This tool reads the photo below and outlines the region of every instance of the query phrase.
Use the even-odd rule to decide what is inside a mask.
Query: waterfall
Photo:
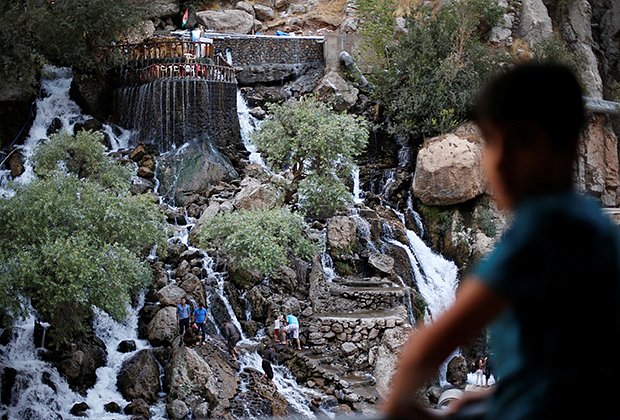
[[[360,188],[360,174],[359,167],[355,166],[353,170],[352,169],[353,189],[353,202],[356,204],[362,203],[364,201],[363,197],[363,193]]]
[[[43,67],[41,78],[41,95],[36,101],[36,115],[27,137],[23,145],[18,146],[24,158],[24,173],[13,181],[17,184],[25,185],[32,181],[34,177],[32,158],[34,151],[41,142],[48,139],[47,129],[55,122],[60,124],[60,131],[65,131],[73,134],[75,124],[85,122],[93,117],[82,113],[79,107],[70,97],[70,90],[73,78],[73,74],[71,68],[61,68],[47,65]],[[113,150],[128,147],[130,132],[119,127],[104,124],[102,129],[108,136]],[[0,198],[13,196],[14,192],[9,186],[9,171],[0,170]]]
[[[266,165],[260,154],[257,150],[257,147],[251,141],[251,134],[258,128],[260,121],[250,114],[247,102],[239,90],[237,90],[237,113],[239,118],[241,138],[246,150],[250,152],[249,158],[249,162],[257,164],[266,169]]]
[[[151,348],[147,341],[138,339],[136,334],[138,313],[143,303],[143,296],[136,308],[127,307],[129,317],[122,323],[117,322],[104,312],[95,307],[93,325],[95,333],[105,344],[107,353],[107,364],[97,369],[97,379],[95,385],[83,396],[71,390],[67,382],[51,364],[40,359],[38,352],[44,350],[36,348],[34,341],[35,316],[31,315],[20,321],[13,327],[16,333],[12,340],[4,347],[0,346],[0,365],[17,370],[16,380],[12,390],[12,400],[4,413],[0,410],[0,416],[6,414],[9,419],[32,418],[48,419],[57,418],[73,418],[70,412],[73,405],[79,402],[86,402],[90,408],[87,412],[89,418],[108,420],[129,419],[131,415],[127,415],[105,412],[104,405],[110,402],[117,402],[122,408],[128,403],[116,388],[116,378],[123,362],[141,349]],[[134,340],[137,348],[134,352],[121,353],[116,350],[119,343],[124,340]],[[161,401],[151,409],[154,419],[164,419],[165,404]]]

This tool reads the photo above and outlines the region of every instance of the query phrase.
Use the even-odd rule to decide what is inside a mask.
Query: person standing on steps
[[[226,341],[228,349],[232,358],[236,361],[238,358],[238,353],[236,350],[236,344],[240,341],[241,337],[239,332],[232,322],[228,320],[224,320],[224,328],[222,329],[222,333]]]
[[[180,302],[177,306],[176,311],[176,316],[177,322],[179,326],[179,332],[182,337],[187,329],[188,330],[190,326],[190,315],[191,309],[189,303],[188,305],[185,298],[181,298]]]
[[[194,319],[194,322],[198,328],[199,336],[199,340],[198,345],[206,345],[206,327],[207,311],[202,302],[199,302],[198,307],[194,311],[193,315]]]
[[[486,358],[482,356],[481,355],[478,359],[477,363],[476,378],[476,386],[483,386],[483,377],[486,370]]]
[[[282,316],[280,315],[276,315],[276,317],[274,321],[274,339],[276,343],[279,343],[281,340]]]
[[[293,343],[294,346],[296,346],[297,350],[301,350],[299,335],[299,327],[298,323],[290,322],[286,321],[288,322],[284,328],[287,338],[287,342]],[[287,318],[287,320],[291,318]]]

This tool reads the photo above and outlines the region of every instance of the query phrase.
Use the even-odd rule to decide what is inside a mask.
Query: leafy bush
[[[371,78],[375,87],[374,95],[383,103],[393,133],[419,139],[448,131],[467,119],[469,109],[479,89],[487,79],[509,61],[509,55],[492,49],[485,44],[484,39],[488,30],[495,25],[502,13],[502,9],[492,0],[458,0],[440,8],[436,13],[425,7],[416,8],[406,19],[406,32],[386,52],[386,69],[375,72]]]
[[[291,186],[284,201],[291,203],[296,192],[303,198],[299,203],[308,215],[315,216],[320,214],[326,217],[325,210],[329,208],[331,212],[345,207],[351,199],[351,195],[343,184],[342,179],[350,177],[354,158],[362,152],[368,140],[368,130],[366,122],[358,117],[335,112],[325,104],[311,97],[307,97],[296,101],[290,101],[283,104],[269,104],[270,117],[261,124],[259,130],[254,133],[253,140],[257,146],[264,154],[268,163],[278,170],[290,170],[292,177]],[[317,191],[326,191],[330,189],[330,194],[317,195]]]
[[[207,226],[202,229],[198,237],[198,242],[204,247],[214,247],[229,260],[230,264],[236,268],[249,271],[257,270],[266,275],[274,275],[279,268],[287,264],[289,257],[294,256],[305,259],[309,258],[316,252],[316,248],[304,234],[305,222],[301,216],[291,212],[286,208],[268,210],[263,209],[248,211],[243,210],[230,213],[216,215]]]
[[[554,34],[554,35],[541,41],[534,47],[532,52],[535,60],[544,61],[562,64],[568,67],[579,77],[586,66],[587,60],[583,54],[568,48],[563,42],[558,35]]]
[[[35,150],[34,157],[35,173],[40,176],[47,177],[57,171],[66,171],[75,175],[79,178],[87,178],[115,191],[127,191],[131,174],[128,168],[119,165],[111,158],[105,155],[105,148],[102,143],[103,135],[98,132],[91,132],[82,130],[74,137],[66,132],[51,135],[45,146]]]
[[[58,171],[44,171],[45,176],[19,188],[14,196],[8,199],[0,199],[0,292],[0,306],[16,313],[24,312],[29,300],[34,309],[56,329],[61,340],[68,340],[82,332],[93,304],[118,319],[122,318],[130,295],[151,280],[150,268],[140,258],[155,244],[164,247],[166,241],[165,224],[157,207],[146,196],[131,196],[109,188],[95,181],[104,178],[96,176],[80,179],[75,174]],[[54,158],[67,138],[59,137],[41,146],[37,156],[43,163],[40,167],[56,167],[58,163]],[[73,157],[80,162],[90,162],[95,168],[94,160],[106,161],[101,149],[84,147],[83,152],[88,158]],[[106,170],[101,167],[90,174],[105,174]]]

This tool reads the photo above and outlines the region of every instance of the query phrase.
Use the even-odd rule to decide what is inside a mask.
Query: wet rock
[[[104,409],[106,412],[115,413],[121,413],[121,408],[119,404],[115,402],[110,402],[104,405]]]
[[[22,153],[19,149],[11,152],[7,162],[6,161],[6,165],[10,171],[11,178],[16,178],[23,174],[25,170],[24,163],[24,158]]]
[[[193,412],[193,417],[194,415],[195,420],[207,420],[210,418],[209,415],[209,407],[208,403],[202,403],[196,407]]]
[[[369,264],[381,272],[388,274],[392,273],[394,266],[394,259],[388,255],[376,253],[370,255],[368,260]]]
[[[13,329],[11,328],[5,328],[0,335],[0,345],[6,346],[11,340],[13,336]]]
[[[140,143],[130,152],[128,157],[133,161],[135,162],[139,162],[146,154],[146,148],[144,144]]]
[[[98,131],[102,129],[103,125],[99,120],[92,118],[80,123],[79,122],[74,125],[74,134],[76,134],[80,131],[84,130],[93,132]]]
[[[446,377],[446,381],[458,388],[464,387],[467,381],[468,369],[468,365],[466,360],[463,356],[459,355],[452,358],[449,362],[447,366]]]
[[[335,71],[332,71],[326,74],[315,89],[314,92],[321,101],[331,103],[336,111],[344,111],[354,106],[357,101],[359,90],[356,88],[350,85],[341,77],[339,73]]]
[[[180,302],[181,298],[186,297],[186,291],[181,288],[175,284],[169,284],[157,292],[160,302],[162,306],[175,306]]]
[[[267,117],[267,114],[265,110],[259,106],[257,106],[249,110],[250,115],[260,120],[262,120]]]
[[[85,337],[73,345],[54,352],[50,356],[52,362],[58,369],[63,376],[68,380],[69,384],[74,391],[83,392],[94,385],[97,379],[96,372],[98,368],[105,365],[107,361],[107,354],[105,344],[95,335]],[[54,334],[50,328],[50,335]]]
[[[153,170],[149,168],[144,166],[140,166],[138,169],[137,173],[138,177],[144,178],[147,179],[153,179],[155,175]]]
[[[167,252],[165,260],[167,262],[175,265],[179,262],[180,256],[183,252],[187,250],[187,245],[186,245],[179,241],[173,241],[168,243]]]
[[[176,318],[176,307],[166,307],[159,310],[155,315],[153,319],[148,326],[147,337],[153,346],[170,344],[178,334],[178,328]]]
[[[57,391],[57,387],[53,380],[52,380],[50,372],[46,371],[44,373],[43,371],[41,378],[41,382],[49,387],[55,392]]]
[[[0,402],[7,406],[11,403],[13,386],[14,386],[17,374],[17,371],[13,368],[9,367],[5,367],[2,371],[1,379],[0,384]]]
[[[70,413],[76,416],[81,417],[87,417],[86,411],[90,408],[87,403],[83,402],[81,402],[73,405],[71,409],[70,408]]]
[[[190,412],[188,406],[183,401],[176,399],[171,403],[167,405],[167,412],[170,419],[175,420],[183,420],[188,416]]]
[[[247,384],[246,389],[242,392],[236,395],[231,405],[231,412],[234,416],[241,417],[261,418],[270,417],[282,417],[288,415],[288,404],[286,400],[277,390],[273,384],[262,381],[263,372],[250,368],[245,368],[240,375],[242,381]]]
[[[337,216],[331,218],[328,223],[327,230],[327,241],[330,252],[334,255],[350,254],[354,248],[357,235],[357,225],[353,220],[346,216]]]
[[[116,350],[122,353],[127,353],[132,352],[136,350],[136,344],[134,340],[124,340],[119,343]]]
[[[106,85],[105,81],[93,74],[75,74],[72,81],[70,91],[70,97],[78,104],[85,114],[91,115],[100,121],[106,121],[112,113],[112,90]]]
[[[52,120],[52,121],[48,127],[46,133],[48,137],[53,134],[57,133],[62,129],[63,125],[62,120],[57,117]]]
[[[125,414],[141,416],[148,418],[152,417],[151,415],[148,403],[142,399],[136,399],[128,404],[124,409]]]
[[[142,194],[153,191],[154,185],[150,180],[143,178],[137,177],[132,178],[132,183],[130,187],[130,193],[133,195],[137,195]]]
[[[159,371],[159,366],[151,349],[144,349],[124,362],[117,376],[117,385],[124,398],[128,400],[141,399],[151,403],[157,401],[157,394],[160,390]]]

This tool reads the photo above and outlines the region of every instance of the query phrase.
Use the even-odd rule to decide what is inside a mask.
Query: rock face
[[[584,140],[580,142],[577,179],[579,188],[599,197],[604,206],[613,207],[620,205],[620,191],[618,153],[618,144],[617,139],[608,122],[606,117],[602,115],[597,115],[590,118]]]
[[[247,34],[251,32],[254,26],[254,17],[250,14],[242,10],[209,10],[209,11],[196,12],[197,20],[204,25],[207,29],[212,30],[217,32]]]
[[[468,365],[466,359],[462,356],[454,356],[449,362],[447,368],[446,376],[446,380],[453,385],[458,388],[464,387],[467,381]]]
[[[149,324],[147,333],[148,339],[153,345],[168,344],[178,335],[178,329],[176,319],[176,309],[173,307],[167,307],[159,310]]]
[[[109,88],[106,83],[93,74],[76,74],[73,78],[70,90],[70,96],[84,111],[84,112],[93,116],[100,120],[105,121],[112,112],[112,96]]]
[[[167,365],[165,373],[165,382],[168,389],[168,401],[172,402],[176,400],[182,401],[192,409],[204,403],[208,403],[209,409],[212,414],[212,418],[217,418],[217,413],[222,414],[229,408],[229,402],[235,394],[237,389],[237,382],[235,369],[228,363],[223,349],[208,341],[207,346],[201,346],[195,350],[182,346],[176,349],[172,355],[171,362]]]
[[[531,47],[552,36],[552,22],[546,7],[542,0],[522,0],[522,10],[520,22],[520,25],[517,31],[518,35],[524,39],[528,44]]]
[[[388,395],[390,382],[397,365],[398,354],[409,337],[410,329],[403,326],[386,331],[379,346],[376,350],[376,359],[382,362],[376,363],[373,375],[376,379],[377,392],[384,398]]]
[[[482,150],[480,145],[451,133],[428,140],[418,153],[416,168],[413,181],[412,190],[415,197],[419,198],[421,202],[427,205],[450,205],[465,202],[485,192],[485,182],[481,162]]]
[[[356,88],[350,85],[341,77],[339,73],[335,71],[332,71],[323,77],[314,91],[314,92],[320,100],[331,103],[335,110],[342,111],[349,109],[354,106],[357,101],[359,90]]]
[[[156,18],[167,17],[172,16],[180,12],[179,6],[179,2],[175,0],[153,0],[148,2],[148,14],[150,18]]]
[[[76,344],[71,346],[67,349],[56,353],[60,360],[57,365],[58,369],[67,379],[73,390],[83,392],[94,385],[96,381],[96,370],[100,367],[106,364],[107,356],[104,343],[94,335],[92,338],[87,337]]]
[[[193,195],[205,191],[210,186],[224,180],[231,180],[238,177],[238,174],[231,164],[228,158],[209,142],[192,141],[187,147],[182,148],[160,160],[161,169],[159,173],[162,195],[173,197],[178,205],[186,205]]]
[[[245,178],[241,183],[242,189],[235,196],[233,203],[235,208],[244,210],[267,209],[272,208],[276,205],[277,195],[272,189],[253,178]]]
[[[157,394],[160,390],[159,371],[159,367],[151,349],[144,349],[123,363],[122,367],[117,376],[117,385],[121,393],[125,399],[130,400],[142,399],[150,403],[157,401]]]
[[[348,253],[351,251],[355,244],[357,236],[357,226],[353,220],[345,216],[337,216],[330,219],[327,228],[327,236],[328,246],[331,251],[336,254]]]

